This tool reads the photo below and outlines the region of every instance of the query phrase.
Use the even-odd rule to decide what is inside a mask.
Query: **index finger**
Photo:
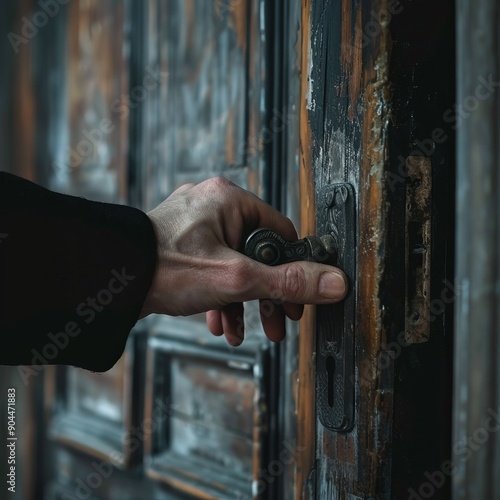
[[[284,238],[289,241],[293,241],[298,239],[298,234],[291,220],[273,207],[262,200],[253,193],[247,191],[250,204],[250,210],[241,210],[245,217],[245,225],[248,231],[247,237],[253,230],[263,227],[271,229],[276,231]]]

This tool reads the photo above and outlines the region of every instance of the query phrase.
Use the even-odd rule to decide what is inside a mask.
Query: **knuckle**
[[[214,186],[218,187],[227,188],[234,185],[231,181],[226,178],[222,176],[217,176],[217,177],[210,178],[208,182],[211,182]]]
[[[251,287],[253,276],[253,272],[245,262],[241,260],[234,262],[230,267],[231,271],[231,275],[229,284],[233,292],[240,294],[243,293],[243,294]]]
[[[227,201],[233,188],[236,185],[230,181],[222,176],[210,178],[201,183],[201,187],[202,195],[209,198],[213,201],[223,202],[223,199]]]
[[[303,300],[305,293],[305,272],[301,265],[292,265],[287,267],[283,276],[283,289],[287,300],[293,302],[300,302]]]

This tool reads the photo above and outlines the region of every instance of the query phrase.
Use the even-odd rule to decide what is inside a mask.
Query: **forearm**
[[[84,199],[53,193],[27,181],[8,174],[0,173],[0,232],[7,235],[0,243],[0,327],[3,345],[0,354],[0,364],[70,364],[96,371],[108,370],[122,354],[128,334],[138,319],[153,277],[156,264],[156,240],[150,221],[144,213],[134,208],[88,201]]]

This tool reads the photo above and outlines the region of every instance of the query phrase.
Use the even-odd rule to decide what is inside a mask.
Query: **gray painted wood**
[[[500,498],[500,433],[496,426],[500,424],[500,363],[499,319],[500,301],[500,146],[499,125],[500,103],[499,91],[500,71],[500,47],[498,37],[500,18],[499,2],[492,0],[463,0],[458,3],[457,27],[458,41],[458,105],[477,108],[470,112],[467,119],[463,119],[458,130],[457,151],[458,170],[457,185],[457,282],[462,289],[456,309],[455,380],[453,459],[456,466],[453,481],[453,494],[455,500],[493,498]]]

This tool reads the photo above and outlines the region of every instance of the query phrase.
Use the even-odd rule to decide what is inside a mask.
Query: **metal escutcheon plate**
[[[338,304],[318,306],[316,321],[317,354],[316,359],[317,374],[316,379],[316,401],[319,420],[328,429],[339,432],[346,432],[352,430],[354,423],[355,391],[354,351],[355,331],[356,243],[356,210],[354,188],[348,183],[328,185],[320,190],[317,206],[317,234],[331,234],[337,245],[337,265],[345,272],[349,279],[349,293],[346,299]]]

